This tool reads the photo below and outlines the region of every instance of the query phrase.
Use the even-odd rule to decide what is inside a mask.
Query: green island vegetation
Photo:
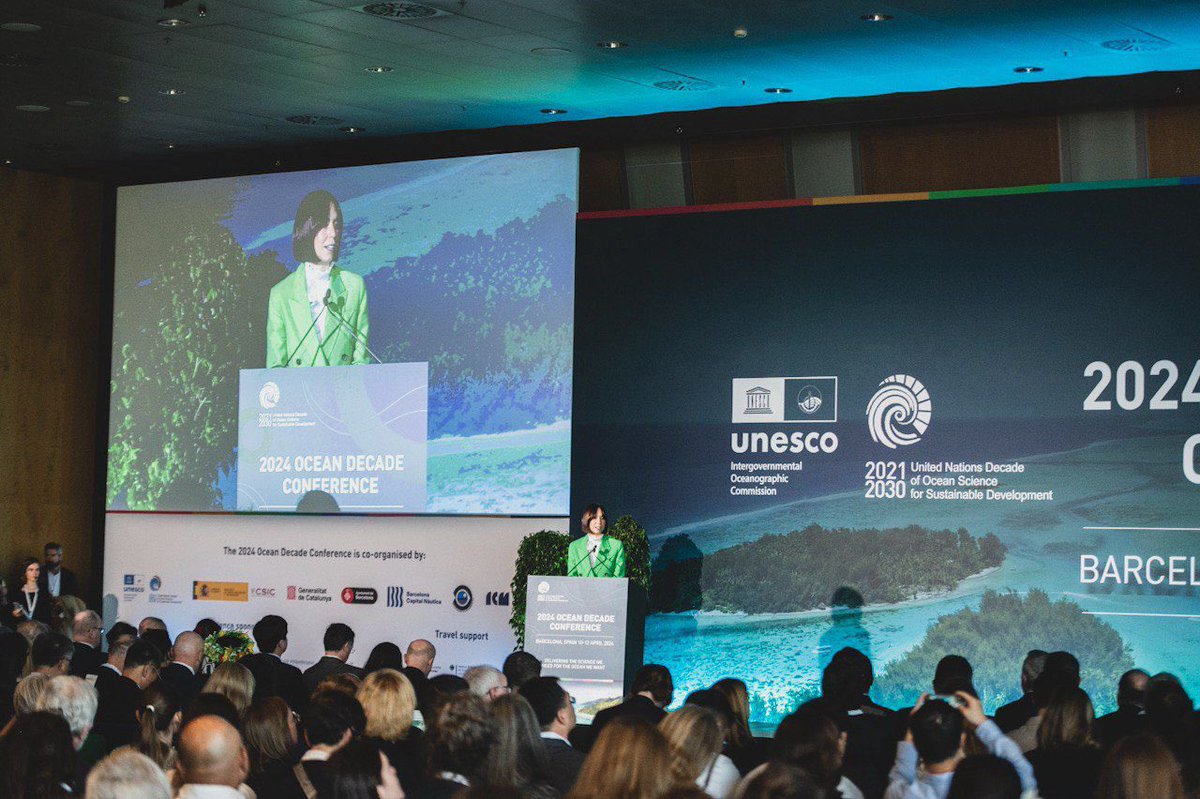
[[[1052,602],[1045,590],[1032,589],[1025,595],[985,591],[978,609],[966,608],[939,618],[929,629],[921,643],[900,658],[888,664],[884,673],[877,677],[871,696],[890,708],[911,706],[923,691],[928,691],[939,658],[951,652],[966,657],[974,667],[974,686],[988,711],[1021,697],[1020,666],[1024,653],[1032,649],[1072,652],[1081,663],[1082,687],[1089,693],[1098,714],[1112,708],[1115,689],[1121,674],[1135,666],[1129,650],[1118,632],[1104,621],[1083,612],[1079,605],[1067,599]]]
[[[665,540],[654,562],[650,600],[651,612],[677,612],[693,610],[757,613],[792,612],[827,608],[837,589],[848,586],[861,596],[861,604],[893,603],[951,591],[966,577],[1002,564],[1008,549],[993,533],[976,539],[965,530],[931,530],[915,525],[902,528],[874,529],[825,528],[814,524],[783,535],[771,535],[704,555],[684,533]]]

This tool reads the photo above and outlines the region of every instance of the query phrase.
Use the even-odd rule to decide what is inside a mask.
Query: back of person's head
[[[186,726],[195,719],[209,715],[215,716],[224,720],[236,728],[240,728],[241,722],[240,714],[228,697],[217,693],[199,693],[186,707],[182,717],[181,727]]]
[[[260,773],[268,763],[287,761],[297,740],[297,732],[290,708],[282,698],[274,696],[256,699],[245,712],[242,729],[243,738],[248,754],[251,773]]]
[[[125,655],[124,670],[129,671],[145,666],[159,667],[163,660],[163,653],[150,642],[140,637],[130,645]]]
[[[774,759],[803,769],[816,784],[828,790],[835,790],[841,778],[842,761],[841,730],[833,715],[840,713],[843,720],[846,714],[836,704],[822,700],[814,700],[805,703],[782,721],[776,731],[774,741]]]
[[[395,643],[385,641],[378,644],[372,649],[364,666],[364,672],[368,674],[384,669],[399,671],[404,668],[403,657],[399,647]]]
[[[1022,663],[1021,674],[1021,683],[1024,691],[1031,691],[1036,680],[1043,670],[1048,652],[1038,649],[1029,650]]]
[[[1063,651],[1058,651],[1047,654],[1041,673],[1034,682],[1033,692],[1035,705],[1040,709],[1046,708],[1057,693],[1067,689],[1079,687],[1081,681],[1080,664],[1071,653]]]
[[[540,727],[545,730],[554,722],[561,710],[570,705],[570,695],[564,690],[556,677],[546,676],[534,678],[524,683],[519,692],[529,703],[534,712]]]
[[[365,736],[390,741],[405,739],[411,730],[416,706],[416,695],[408,678],[396,669],[382,669],[368,674],[356,695],[366,717]]]
[[[12,726],[0,742],[0,797],[57,797],[66,794],[61,786],[72,782],[76,775],[77,757],[68,723],[57,712],[35,711],[16,718]]]
[[[351,697],[356,697],[358,691],[361,687],[362,682],[357,675],[346,672],[328,675],[320,680],[314,689],[312,695],[314,697],[320,694],[331,692],[342,693]]]
[[[967,659],[961,655],[951,654],[943,657],[937,664],[932,682],[935,693],[947,695],[963,689],[965,685],[971,685],[973,678],[973,668]]]
[[[485,698],[494,698],[496,693],[507,687],[507,682],[501,671],[490,665],[477,665],[468,669],[463,675],[472,693]]]
[[[148,616],[142,619],[139,623],[137,630],[139,637],[144,636],[147,631],[154,629],[167,630],[166,624],[160,617]]]
[[[630,689],[633,694],[648,692],[654,702],[662,706],[670,705],[673,695],[674,688],[671,675],[668,669],[664,666],[656,664],[643,664],[636,672]]]
[[[6,635],[0,634],[0,686],[12,686],[20,676],[28,657],[30,644],[22,635]]]
[[[928,764],[940,763],[954,756],[962,745],[963,727],[963,715],[945,701],[932,699],[927,701],[911,715],[910,724],[914,745],[920,757]]]
[[[171,787],[162,769],[146,756],[130,748],[120,748],[96,764],[88,774],[85,794],[88,799],[172,799]]]
[[[355,639],[355,633],[349,626],[343,623],[332,623],[327,628],[323,637],[323,644],[325,652],[335,652],[339,651],[348,644],[352,646]]]
[[[1045,707],[1037,733],[1037,742],[1039,750],[1052,750],[1066,748],[1079,748],[1093,745],[1092,730],[1094,719],[1093,706],[1087,693],[1081,689],[1066,687],[1056,692]]]
[[[1119,680],[1117,691],[1117,706],[1122,709],[1135,709],[1140,710],[1144,708],[1146,691],[1149,679],[1149,674],[1143,670],[1134,668],[1124,673]]]
[[[46,624],[40,621],[30,619],[20,622],[16,627],[16,631],[26,639],[31,646],[37,638],[46,633],[51,632],[51,628]]]
[[[859,650],[853,647],[844,647],[834,654],[829,664],[837,670],[847,692],[852,692],[860,696],[866,695],[874,683],[873,667],[869,658]]]
[[[37,701],[36,710],[57,712],[66,720],[73,736],[82,744],[82,739],[92,726],[98,705],[98,695],[96,689],[81,678],[68,675],[52,677],[46,684]]]
[[[510,690],[517,690],[528,681],[541,676],[542,663],[534,655],[522,650],[517,650],[508,655],[503,664],[502,670],[507,679]]]
[[[202,692],[220,694],[228,698],[241,716],[249,706],[254,695],[255,679],[249,669],[237,662],[228,662],[217,665],[203,687]]]
[[[377,747],[365,741],[351,741],[332,755],[328,762],[328,789],[322,799],[380,799],[386,795],[384,788],[385,775],[381,753]],[[385,777],[397,786],[395,773],[392,769]]]
[[[426,680],[425,685],[425,700],[428,707],[422,708],[423,712],[427,717],[432,714],[436,714],[438,708],[447,698],[460,693],[470,693],[469,685],[463,678],[452,674],[442,674]]]
[[[678,710],[665,716],[658,724],[659,730],[666,739],[670,750],[671,760],[670,769],[678,783],[692,783],[711,765],[723,748],[725,728],[724,724],[715,711],[703,706],[686,704]]]
[[[461,775],[474,782],[480,777],[495,735],[496,726],[482,699],[467,691],[454,693],[443,698],[439,703],[432,718],[426,719],[428,726],[429,761],[434,771],[445,771]]]
[[[315,695],[303,717],[304,732],[309,746],[339,744],[348,732],[351,738],[360,735],[366,727],[366,718],[361,704],[353,697],[340,692],[329,691]]]
[[[666,739],[659,730],[643,720],[625,717],[616,719],[603,727],[581,769],[568,799],[610,799],[617,796],[626,799],[658,799],[674,785],[671,751]]]
[[[64,661],[69,662],[74,652],[74,646],[72,641],[64,635],[56,632],[47,632],[34,640],[31,651],[31,664],[34,669],[47,669],[57,666]]]
[[[721,694],[728,704],[733,717],[733,721],[727,737],[730,744],[736,747],[748,746],[752,744],[752,735],[749,728],[750,706],[748,688],[742,680],[734,678],[725,678],[714,683],[712,690]]]
[[[955,769],[947,799],[1020,799],[1022,792],[1022,785],[1015,767],[1005,759],[989,754],[980,754],[967,757],[960,761]]]
[[[103,626],[103,622],[100,616],[96,611],[85,608],[74,615],[72,619],[72,634],[77,637],[83,637],[95,631],[101,630]]]
[[[172,642],[167,630],[163,628],[155,628],[148,629],[140,636],[140,640],[145,641],[153,645],[165,661],[166,655],[172,650]]]
[[[1175,675],[1163,672],[1155,675],[1147,680],[1145,698],[1145,713],[1151,728],[1160,733],[1169,733],[1174,731],[1181,725],[1191,721],[1194,707],[1190,697]]]
[[[436,657],[436,648],[430,641],[423,639],[413,639],[408,645],[404,655],[406,664],[428,674]]]
[[[181,782],[185,784],[198,784],[221,785],[236,788],[248,774],[248,759],[240,735],[235,727],[219,717],[209,715],[200,717],[188,723],[180,733],[178,748],[178,766]]]
[[[141,707],[138,713],[140,730],[136,748],[162,768],[168,768],[171,760],[171,744],[162,738],[168,735],[181,723],[181,702],[175,690],[160,680],[144,689],[141,696]]]
[[[274,653],[279,644],[288,637],[288,623],[282,616],[268,614],[258,621],[252,629],[252,634],[259,652],[268,653]]]
[[[105,635],[108,646],[110,650],[123,639],[128,639],[130,642],[137,637],[137,629],[129,623],[117,621],[108,629]]]
[[[712,711],[717,717],[721,725],[723,738],[728,738],[729,732],[736,720],[732,709],[724,694],[712,688],[696,690],[686,697],[684,704],[703,707]]]
[[[735,791],[733,799],[833,799],[826,791],[816,784],[804,770],[789,764],[778,762],[770,762],[748,774]]]
[[[519,694],[510,693],[495,698],[488,705],[495,729],[495,737],[488,753],[485,778],[489,785],[524,787],[546,782],[548,770],[537,717],[527,700]]]
[[[1114,744],[1105,758],[1100,772],[1095,799],[1183,799],[1185,793],[1178,763],[1167,745],[1155,735],[1150,733],[1137,733],[1120,739]]]
[[[206,639],[215,633],[221,632],[222,628],[216,621],[210,618],[203,618],[197,622],[193,630],[195,632],[203,638]]]
[[[43,693],[47,690],[51,677],[42,673],[31,673],[17,683],[13,695],[14,714],[21,715],[31,713],[37,710]]]

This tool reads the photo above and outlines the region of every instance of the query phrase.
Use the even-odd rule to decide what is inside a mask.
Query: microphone
[[[581,558],[568,568],[567,573],[569,575],[575,571],[585,560],[589,560],[590,556],[597,547],[597,545],[592,545]]]
[[[383,362],[369,347],[358,329],[341,315],[329,302],[327,293],[325,307],[339,321],[339,326],[344,325],[348,328],[348,332],[355,341],[362,345],[369,355],[375,359],[378,363],[382,364]],[[344,308],[345,301],[345,297],[339,297],[340,307]]]

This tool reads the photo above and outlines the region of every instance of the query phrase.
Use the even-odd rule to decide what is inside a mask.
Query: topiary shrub
[[[626,577],[645,591],[649,592],[651,575],[649,547],[647,533],[630,515],[620,516],[616,523],[606,529],[606,534],[622,541],[626,555]]]

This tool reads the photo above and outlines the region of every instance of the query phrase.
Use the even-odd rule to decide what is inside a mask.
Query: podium
[[[645,592],[625,578],[595,578],[552,576],[529,576],[527,583],[525,637],[525,649],[542,661],[542,675],[558,677],[564,688],[575,698],[577,715],[587,722],[599,708],[625,696],[635,672],[642,662],[644,644]]]

